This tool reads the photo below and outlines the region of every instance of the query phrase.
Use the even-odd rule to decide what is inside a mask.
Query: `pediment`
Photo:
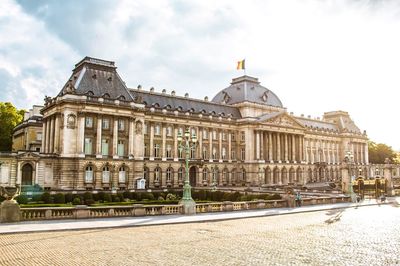
[[[37,152],[33,152],[27,151],[28,152],[24,152],[18,153],[19,154],[15,157],[22,159],[23,158],[32,158],[36,159],[41,157],[40,156]]]
[[[297,120],[286,113],[277,113],[275,114],[267,115],[260,119],[259,119],[261,124],[272,125],[282,127],[288,127],[292,128],[303,129],[304,127],[301,123],[297,121]]]

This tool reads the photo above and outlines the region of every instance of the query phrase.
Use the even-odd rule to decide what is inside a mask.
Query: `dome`
[[[260,83],[257,78],[252,77],[244,75],[244,76],[232,79],[231,85],[218,93],[212,100],[212,102],[217,103],[229,104],[230,105],[247,101],[254,103],[279,107],[283,107],[282,103],[278,97],[274,93],[268,89],[260,85]]]

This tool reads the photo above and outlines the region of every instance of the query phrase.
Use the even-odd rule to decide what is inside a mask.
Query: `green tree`
[[[15,126],[22,122],[25,110],[19,110],[10,103],[8,102],[0,102],[0,151],[11,151],[12,147],[12,136],[13,130]]]
[[[385,163],[385,159],[388,158],[392,161],[390,162],[396,162],[396,154],[391,147],[385,144],[380,143],[376,143],[371,141],[368,144],[369,158],[369,162],[372,163],[377,164],[381,164]]]

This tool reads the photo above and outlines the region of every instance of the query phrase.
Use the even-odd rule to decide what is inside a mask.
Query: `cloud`
[[[400,81],[397,73],[400,63],[400,37],[398,33],[400,26],[400,5],[398,1],[317,1],[313,0],[295,1],[153,1],[48,1],[6,0],[0,12],[0,74],[5,81],[0,100],[9,99],[24,107],[40,100],[46,94],[55,96],[67,79],[74,64],[87,55],[116,61],[121,76],[131,88],[139,84],[146,88],[153,86],[159,89],[175,90],[181,95],[188,91],[192,97],[201,98],[207,95],[211,98],[220,90],[229,85],[230,79],[242,74],[235,69],[235,61],[246,58],[248,75],[257,76],[263,85],[275,92],[290,111],[322,117],[323,112],[341,109],[348,111],[360,128],[366,129],[373,140],[388,143],[400,150],[400,143],[395,141],[400,127],[394,123]],[[18,96],[22,93],[30,99]]]

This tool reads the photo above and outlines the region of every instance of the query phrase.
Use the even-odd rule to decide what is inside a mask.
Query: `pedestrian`
[[[296,197],[295,201],[296,199],[296,205],[297,207],[301,207],[301,196],[300,192],[297,192]]]

